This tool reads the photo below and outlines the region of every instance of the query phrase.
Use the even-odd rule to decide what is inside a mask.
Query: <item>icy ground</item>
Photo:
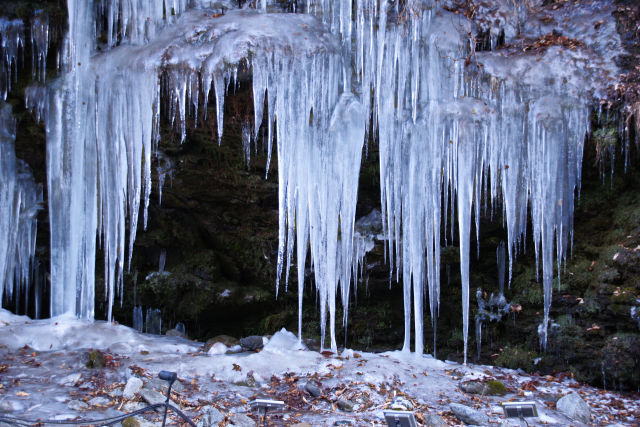
[[[559,396],[576,390],[590,406],[594,425],[605,425],[616,422],[625,425],[636,425],[640,419],[640,398],[579,384],[565,375],[537,376],[511,370],[477,365],[466,366],[408,353],[390,352],[377,354],[345,350],[339,355],[316,352],[301,348],[294,334],[283,330],[275,334],[260,352],[212,355],[203,352],[201,343],[182,338],[142,334],[125,326],[98,321],[92,322],[65,316],[43,320],[33,320],[1,310],[0,315],[0,415],[30,419],[87,420],[105,418],[144,407],[140,392],[131,399],[122,397],[122,390],[130,377],[137,376],[145,382],[145,389],[161,388],[156,374],[161,370],[177,371],[179,380],[172,397],[174,402],[196,420],[211,406],[218,408],[226,417],[223,426],[236,413],[244,413],[257,420],[257,415],[250,412],[248,402],[257,397],[266,396],[286,401],[286,411],[269,415],[267,425],[293,425],[303,421],[315,426],[331,425],[340,420],[349,420],[356,426],[383,425],[383,411],[402,398],[410,403],[419,420],[431,414],[439,414],[451,425],[460,424],[450,412],[449,403],[461,403],[484,411],[492,424],[505,421],[499,403],[503,401],[532,400],[537,402],[540,418],[530,420],[530,425],[580,425],[556,411],[553,402]],[[460,391],[459,383],[472,379],[497,379],[505,384],[509,393],[504,397],[471,395]],[[106,356],[106,367],[99,369],[87,369],[82,357],[89,349],[101,349]],[[308,380],[317,381],[323,394],[315,399],[303,387]],[[338,409],[337,401],[342,398],[353,402],[353,412]],[[151,421],[159,422],[160,414],[153,411],[144,415]]]

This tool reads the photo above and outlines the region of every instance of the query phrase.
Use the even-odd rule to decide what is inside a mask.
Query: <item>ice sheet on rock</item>
[[[43,199],[43,192],[42,185],[36,183],[30,168],[25,162],[16,158],[15,147],[15,133],[16,123],[10,106],[0,100],[0,229],[3,233],[0,242],[0,300],[6,299],[20,305],[20,309],[26,310],[34,265],[37,225],[37,214],[41,207]],[[17,300],[22,296],[24,301]]]

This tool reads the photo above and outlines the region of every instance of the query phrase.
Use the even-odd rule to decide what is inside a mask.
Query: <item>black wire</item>
[[[162,407],[166,407],[175,412],[192,427],[197,427],[182,411],[170,404],[166,403],[160,403],[158,404],[154,404],[132,412],[117,416],[94,420],[67,421],[57,420],[31,420],[14,417],[0,416],[0,421],[11,425],[22,426],[30,426],[46,424],[67,425],[99,425],[103,426],[107,425],[111,425],[130,417],[141,414],[150,410]]]

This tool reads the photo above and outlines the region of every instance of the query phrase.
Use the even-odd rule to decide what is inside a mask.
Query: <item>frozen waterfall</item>
[[[388,2],[384,0],[305,1],[298,13],[279,12],[276,2],[256,1],[257,9],[233,10],[233,2],[222,2],[228,10],[223,14],[204,0],[102,0],[91,2],[68,0],[69,22],[63,77],[43,90],[32,89],[31,106],[47,122],[48,180],[52,246],[52,315],[68,312],[92,319],[96,245],[104,247],[105,283],[109,308],[122,293],[123,273],[130,261],[140,209],[145,226],[151,186],[151,157],[158,143],[161,110],[186,140],[188,119],[204,114],[210,98],[215,105],[219,140],[223,140],[224,98],[242,63],[252,71],[255,123],[245,130],[245,149],[258,137],[258,130],[264,125],[269,155],[277,142],[279,193],[278,284],[284,274],[285,289],[294,254],[297,258],[300,336],[305,263],[310,254],[320,303],[322,347],[328,322],[331,348],[335,349],[336,298],[340,294],[346,323],[351,287],[362,256],[354,231],[358,178],[364,141],[370,134],[379,146],[382,220],[390,269],[403,281],[405,316],[404,350],[416,352],[424,352],[423,320],[426,301],[435,331],[440,297],[440,250],[446,229],[457,231],[460,248],[465,362],[469,321],[469,264],[472,232],[478,234],[481,200],[489,198],[492,209],[501,209],[508,235],[509,280],[516,255],[522,248],[529,221],[532,227],[536,258],[541,260],[545,307],[541,341],[545,346],[553,279],[571,244],[574,200],[579,189],[584,137],[589,125],[589,107],[615,70],[610,57],[620,44],[606,7],[596,2],[582,18],[585,27],[568,35],[589,41],[593,48],[578,44],[570,48],[550,47],[543,52],[522,52],[514,47],[475,53],[472,22],[427,1]],[[514,7],[499,20],[510,40],[525,21],[526,8]],[[594,21],[611,40],[608,45],[592,41]],[[548,20],[528,29],[533,34],[546,34]],[[561,27],[571,10],[569,6],[553,17]],[[108,36],[99,53],[96,30]]]

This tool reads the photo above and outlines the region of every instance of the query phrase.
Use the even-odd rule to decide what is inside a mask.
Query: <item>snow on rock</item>
[[[302,343],[301,343],[296,335],[283,328],[274,334],[268,342],[264,345],[263,351],[274,353],[285,353],[302,350],[307,350],[306,346]]]
[[[147,351],[151,352],[188,353],[200,350],[198,345],[181,337],[153,337],[149,335],[139,333],[133,329],[125,326],[101,321],[90,321],[76,318],[73,314],[67,314],[48,319],[32,320],[23,316],[15,316],[3,309],[0,312],[0,341],[9,348],[16,349],[26,345],[38,351],[52,351],[89,348],[100,349],[108,349],[118,352],[134,352]]]
[[[215,342],[208,351],[208,354],[213,355],[219,355],[224,354],[230,349],[226,345],[220,342]]]
[[[438,413],[450,423],[455,421],[449,411],[456,404],[472,407],[478,398],[464,393],[458,387],[460,379],[501,380],[507,387],[508,393],[505,397],[483,396],[483,404],[476,409],[480,421],[487,419],[492,424],[502,421],[501,401],[518,399],[517,392],[533,380],[538,385],[526,394],[526,400],[536,400],[540,417],[537,421],[566,425],[572,422],[561,413],[550,409],[543,403],[551,395],[556,395],[570,389],[579,391],[593,408],[593,423],[600,424],[613,419],[632,425],[640,418],[640,403],[635,398],[612,392],[600,393],[571,379],[560,380],[552,377],[531,376],[500,368],[440,362],[432,357],[399,351],[375,354],[350,350],[334,355],[299,349],[297,336],[285,330],[278,331],[260,353],[209,355],[200,350],[202,345],[179,338],[146,335],[122,326],[108,323],[83,321],[70,316],[35,321],[0,310],[0,356],[4,370],[0,379],[4,397],[0,402],[0,409],[9,412],[5,415],[31,419],[52,419],[59,416],[69,417],[69,409],[84,420],[98,419],[144,408],[141,402],[124,402],[115,390],[127,389],[142,382],[131,375],[144,375],[146,384],[141,395],[150,401],[164,402],[167,383],[156,378],[160,370],[176,371],[180,380],[173,387],[174,401],[191,417],[202,415],[204,420],[230,416],[229,407],[233,414],[245,413],[252,419],[257,419],[248,404],[260,392],[279,400],[286,400],[290,406],[289,416],[312,425],[333,425],[337,420],[346,419],[357,425],[383,424],[382,407],[401,400],[402,405],[426,416]],[[108,352],[114,363],[101,369],[88,369],[79,362],[82,351],[61,347],[51,351],[25,347],[24,335],[57,335],[61,329],[78,335],[78,325],[83,328],[83,345]],[[335,412],[332,407],[341,399],[352,404],[352,412]],[[142,415],[155,423],[161,422],[162,413],[151,411]],[[177,351],[177,342],[191,345],[192,352]],[[320,384],[315,397],[310,388],[301,385]],[[626,411],[620,411],[609,402],[624,406]],[[132,343],[144,343],[144,350]],[[71,376],[74,381],[58,381]],[[70,340],[72,346],[80,345]],[[83,401],[95,406],[86,406]]]

